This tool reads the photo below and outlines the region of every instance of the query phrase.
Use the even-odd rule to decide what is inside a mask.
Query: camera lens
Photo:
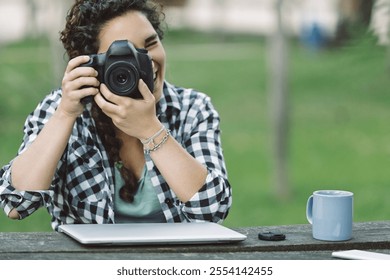
[[[119,73],[116,78],[118,83],[120,84],[124,84],[128,81],[128,77],[127,73]]]
[[[124,61],[120,61],[110,65],[110,66],[106,71],[105,76],[105,80],[109,89],[114,93],[118,95],[125,96],[130,96],[132,92],[136,89],[139,78],[139,74],[137,70],[133,64]]]

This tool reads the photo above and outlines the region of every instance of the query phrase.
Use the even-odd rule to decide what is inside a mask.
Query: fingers
[[[74,58],[69,61],[65,71],[64,78],[64,80],[72,81],[80,77],[95,77],[95,79],[98,75],[98,72],[92,67],[80,67],[80,65],[89,61],[89,56],[80,56],[75,58]]]
[[[99,89],[96,87],[85,87],[87,88],[83,88],[79,90],[78,89],[78,93],[80,97],[80,99],[81,99],[88,96],[94,96],[98,94],[99,93]]]
[[[140,79],[139,81],[138,88],[142,95],[143,99],[134,99],[127,96],[118,95],[110,91],[106,85],[101,83],[100,90],[104,98],[105,99],[110,102],[116,104],[126,105],[130,105],[130,103],[144,101],[148,102],[153,101],[154,101],[154,98],[146,84]]]
[[[64,76],[62,82],[62,89],[65,95],[72,99],[78,100],[86,96],[93,95],[97,94],[100,83],[97,78],[98,74],[96,70],[92,67],[81,67],[79,66],[89,61],[89,56],[80,56],[70,60],[66,68]]]
[[[86,77],[82,76],[77,78],[73,81],[73,85],[76,89],[80,89],[83,87],[95,87],[95,88],[99,87],[100,83],[96,78],[97,77]]]
[[[145,101],[150,102],[148,101],[153,101],[155,100],[153,95],[146,84],[142,79],[140,79],[138,85],[138,89],[142,96]]]
[[[94,98],[97,104],[102,110],[106,115],[110,116],[118,110],[118,105],[113,101],[118,101],[118,96],[117,96],[108,90],[107,86],[105,84],[101,84],[100,87],[100,94],[96,94]]]
[[[105,84],[100,84],[100,94],[95,95],[95,101],[100,108],[101,108],[104,113],[111,117],[116,115],[124,118],[127,110],[133,111],[135,110],[134,105],[135,107],[138,102],[142,102],[144,100],[138,100],[131,98],[127,96],[121,96],[111,92]]]
[[[125,96],[121,96],[114,93],[109,90],[105,84],[100,84],[100,94],[95,95],[95,100],[97,104],[105,113],[110,114],[118,114],[121,110],[122,107],[130,107],[134,105],[138,102],[147,103],[154,103],[155,99],[153,95],[144,81],[141,78],[139,81],[138,88],[143,98],[142,100],[135,99]]]
[[[86,63],[90,60],[90,57],[86,55],[82,55],[84,56],[79,56],[74,58],[69,61],[65,71],[65,73],[69,73],[77,67],[79,67],[81,64]]]

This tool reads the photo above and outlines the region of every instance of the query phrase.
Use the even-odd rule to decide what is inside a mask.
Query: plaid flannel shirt
[[[0,170],[0,204],[7,216],[14,207],[19,213],[21,220],[43,206],[47,208],[52,217],[52,226],[55,231],[60,224],[75,223],[115,223],[113,205],[114,180],[113,175],[113,166],[110,165],[107,154],[96,132],[95,125],[90,112],[90,106],[87,106],[82,115],[76,120],[66,148],[59,162],[49,190],[35,191],[17,191],[12,185],[11,177],[12,161]],[[145,155],[147,168],[167,222],[182,222],[203,221],[222,222],[227,216],[231,203],[231,188],[229,184],[220,141],[219,117],[208,97],[204,94],[193,90],[176,87],[166,82],[164,86],[164,93],[161,99],[157,104],[157,115],[164,126],[171,130],[172,136],[195,158],[207,167],[208,173],[206,180],[202,188],[187,202],[181,202],[173,191],[168,185],[149,156]],[[62,93],[60,89],[50,93],[27,118],[24,128],[24,138],[18,154],[22,153],[35,139],[45,124],[55,111],[60,101]]]

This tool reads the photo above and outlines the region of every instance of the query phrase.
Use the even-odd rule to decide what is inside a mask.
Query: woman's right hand
[[[99,87],[100,83],[97,78],[98,74],[94,68],[90,67],[79,67],[80,65],[89,62],[89,56],[83,55],[74,58],[70,60],[66,68],[64,76],[62,82],[62,99],[58,109],[69,116],[78,117],[83,111],[84,105],[79,101],[83,98],[87,96],[92,96],[96,95],[99,91]]]
[[[84,97],[97,94],[99,85],[96,69],[89,67],[79,67],[80,65],[89,61],[89,56],[79,56],[69,61],[64,76],[62,83],[62,99],[57,109],[44,126],[37,136],[23,153],[19,154],[14,160],[12,164],[12,182],[14,187],[20,191],[31,190],[46,190],[50,188],[59,161],[65,150],[74,125],[75,120],[83,111],[83,104],[79,101]],[[12,212],[11,217],[18,217],[16,212]]]

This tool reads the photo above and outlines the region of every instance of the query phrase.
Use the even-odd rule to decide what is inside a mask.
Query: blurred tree
[[[369,28],[378,38],[378,43],[381,45],[390,45],[390,0],[376,0],[372,8],[372,12],[370,20],[370,24]]]
[[[277,23],[275,32],[269,37],[269,53],[268,51],[269,61],[270,113],[272,136],[272,144],[273,174],[275,189],[277,196],[281,199],[288,199],[291,194],[289,183],[288,166],[289,119],[288,94],[288,43],[283,21],[282,12],[283,0],[277,0],[275,3],[275,10]]]
[[[375,0],[340,0],[339,2],[340,18],[337,30],[336,35],[329,45],[332,47],[337,47],[341,45],[347,41],[359,32],[363,29],[368,28],[371,20],[372,9]]]
[[[390,0],[376,0],[372,8],[372,12],[370,20],[370,29],[378,38],[378,44],[380,45],[387,46],[387,56],[386,63],[387,71],[390,71]]]

